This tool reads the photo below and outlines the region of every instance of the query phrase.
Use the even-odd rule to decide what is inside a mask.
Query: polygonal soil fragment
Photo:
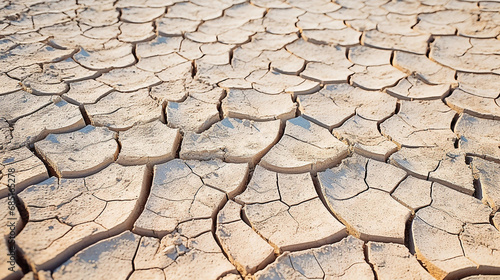
[[[300,73],[301,77],[307,78],[316,81],[320,82],[323,84],[336,83],[347,82],[348,77],[355,72],[348,69],[353,64],[344,58],[339,62],[329,62],[329,64],[316,62],[311,62],[307,63],[306,68]]]
[[[391,243],[369,242],[367,243],[368,253],[368,260],[373,266],[378,279],[426,279],[430,280],[434,279],[418,262],[416,258],[410,254],[408,250],[404,245]]]
[[[339,64],[344,66],[348,64],[353,65],[345,58],[345,48],[328,45],[319,45],[300,39],[286,46],[286,49],[290,52],[300,57],[309,62],[324,62],[328,63],[335,62]]]
[[[137,64],[136,63],[137,68],[147,71],[156,73],[166,69],[174,67],[186,62],[186,59],[182,57],[177,54],[171,54],[156,56],[141,58]],[[144,76],[148,75],[148,73],[143,73]],[[149,76],[153,76],[150,73]]]
[[[41,269],[52,268],[82,248],[104,237],[118,233],[130,227],[135,219],[139,215],[140,207],[144,203],[148,178],[150,176],[144,166],[125,167],[113,164],[98,173],[84,178],[72,179],[60,179],[52,177],[38,184],[31,186],[18,195],[26,207],[29,214],[29,220],[26,226],[16,239],[30,265],[34,268]]]
[[[219,117],[219,112],[217,109],[217,104],[203,101],[193,97],[189,97],[181,103],[173,102],[168,102],[166,109],[166,117],[169,125],[173,127],[179,128],[184,131],[191,131],[199,133],[205,130],[214,123],[220,120]]]
[[[161,105],[150,97],[147,89],[143,89],[133,92],[125,93],[114,91],[101,99],[95,104],[83,105],[93,126],[106,126],[114,130],[125,130],[139,123],[147,123],[159,118],[161,114]]]
[[[475,155],[489,160],[493,160],[500,163],[500,148],[498,144],[500,141],[500,121],[496,120],[481,119],[464,113],[460,117],[457,122],[454,131],[459,137],[459,147],[461,151],[470,155]]]
[[[70,83],[69,91],[63,94],[63,98],[64,97],[71,102],[79,104],[89,104],[97,102],[101,98],[112,91],[113,88],[101,82],[91,79],[86,80],[75,82]]]
[[[253,88],[259,91],[269,94],[278,94],[284,92],[295,94],[311,93],[318,89],[319,83],[315,82],[308,81],[300,77],[292,75],[287,75],[274,71],[259,70],[252,72],[247,78],[246,76],[246,81],[251,82]]]
[[[102,3],[105,4],[102,6],[94,2],[95,7],[90,7],[83,10],[79,12],[78,16],[80,21],[85,24],[92,26],[104,26],[113,24],[118,22],[119,11],[112,8],[112,5],[106,5],[106,2]]]
[[[390,63],[391,55],[391,51],[378,49],[360,45],[361,46],[356,46],[349,49],[349,53],[348,56],[349,60],[356,64],[366,66],[370,66],[385,65]]]
[[[417,2],[389,2],[385,3],[384,1],[380,1],[378,2],[374,2],[378,4],[382,4],[381,7],[390,12],[395,13],[400,13],[406,15],[410,15],[418,13],[430,13],[435,11],[438,10],[439,6],[437,7],[429,5],[422,5],[421,3]]]
[[[168,18],[162,17],[164,18],[157,19],[156,22],[157,29],[159,34],[163,36],[172,36],[181,35],[185,32],[194,32],[200,24],[200,21],[190,20],[182,18]]]
[[[351,234],[365,240],[377,240],[385,242],[392,242],[403,243],[405,234],[405,224],[410,215],[410,211],[405,207],[394,200],[389,193],[402,179],[406,175],[393,166],[367,159],[361,156],[355,155],[343,161],[339,167],[329,169],[318,173],[318,177],[322,192],[330,209],[338,219],[344,223]],[[379,178],[386,178],[382,184],[382,188],[378,187],[376,183],[371,184],[367,179],[368,174],[375,174]],[[370,162],[376,163],[371,166]]]
[[[352,84],[368,90],[379,90],[392,85],[396,84],[398,81],[406,76],[403,72],[400,71],[396,68],[390,65],[381,65],[379,66],[367,66],[364,70],[358,71],[353,75],[351,80]]]
[[[265,86],[268,82],[272,88],[278,92],[268,92],[274,94],[280,93],[283,89],[283,81],[277,81],[272,81],[270,77],[265,78],[266,71],[262,70],[260,71],[256,71],[252,75],[252,80],[247,81],[243,79],[251,74],[251,70],[242,67],[238,67],[238,64],[234,65],[225,64],[221,65],[212,64],[201,61],[196,63],[197,69],[198,70],[195,78],[201,82],[213,85],[220,83],[226,87],[235,87],[226,85],[227,81],[235,80],[241,83],[248,84],[247,89],[251,86],[251,81],[261,81],[259,82]],[[296,80],[303,80],[296,76],[288,76],[275,72],[283,77],[283,80],[289,79],[292,82],[300,83]]]
[[[346,120],[356,114],[365,119],[376,121],[382,120],[390,116],[395,110],[397,99],[379,91],[374,92],[365,90],[345,84],[329,85],[318,92],[310,95],[299,96],[297,99],[299,104],[299,109],[304,117],[314,121],[330,129],[339,126]],[[330,113],[335,111],[335,114]]]
[[[230,89],[226,97],[222,102],[222,108],[225,117],[242,118],[257,120],[289,119],[295,116],[296,105],[292,101],[291,97],[286,94],[270,95],[251,89],[246,90]]]
[[[464,11],[458,9],[456,10],[445,10],[437,11],[433,13],[425,13],[418,16],[419,19],[422,23],[426,23],[434,28],[428,30],[434,33],[441,29],[446,30],[444,27],[454,27],[453,30],[455,29],[457,25],[462,23],[471,18],[475,18],[474,13],[468,13]],[[447,34],[441,31],[437,34]],[[454,32],[450,32],[449,35],[454,35]],[[470,7],[473,9],[478,7]],[[466,8],[463,5],[462,8]]]
[[[177,3],[170,7],[168,13],[164,14],[166,18],[182,18],[196,20],[208,20],[216,18],[220,16],[223,12],[217,7],[206,7],[192,3],[188,2],[189,3]]]
[[[458,72],[457,77],[459,84],[459,88],[468,93],[482,97],[489,98],[496,98],[500,96],[500,75],[492,74],[484,74],[466,73],[462,73]]]
[[[59,177],[80,177],[89,175],[103,168],[113,162],[118,154],[118,144],[115,139],[117,135],[113,132],[106,128],[100,127],[95,127],[89,125],[77,131],[63,134],[50,134],[43,140],[34,144],[37,153],[52,167]]]
[[[319,29],[327,27],[339,29],[344,28],[345,26],[342,21],[334,20],[330,17],[321,14],[317,14],[313,12],[304,12],[303,9],[299,9],[293,8],[297,11],[295,16],[300,20],[297,24],[297,27],[304,29]]]
[[[367,165],[367,171],[365,180],[369,187],[375,189],[381,190],[390,193],[392,193],[398,184],[402,182],[403,178],[408,174],[405,171],[394,166],[375,160],[369,159]],[[380,177],[380,171],[378,170],[382,170],[385,175]]]
[[[252,41],[244,45],[244,48],[251,50],[263,51],[266,50],[278,50],[299,38],[296,33],[282,35],[280,34],[273,34],[265,32],[259,32],[252,36]]]
[[[417,23],[417,17],[414,15],[403,15],[396,13],[389,13],[384,17],[388,20],[377,22],[377,30],[378,30],[384,33],[378,33],[381,35],[385,33],[387,34],[409,36],[422,35],[422,33],[416,31],[411,28]],[[384,12],[380,11],[380,15]],[[373,12],[373,10],[370,11]]]
[[[412,210],[413,212],[425,206],[428,206],[431,202],[431,190],[432,182],[416,178],[410,175],[406,179],[401,182],[391,195],[395,199]]]
[[[175,230],[180,223],[195,219],[205,219],[210,218],[225,200],[227,195],[231,197],[243,187],[249,167],[245,164],[238,164],[224,163],[218,160],[206,161],[186,161],[175,159],[163,164],[155,165],[153,182],[150,195],[144,210],[134,225],[134,231],[144,234],[160,237]]]
[[[490,54],[498,53],[497,39],[471,39],[459,36],[443,36],[438,38],[431,44],[431,48],[429,56],[437,62],[457,70],[466,72],[483,73],[500,73],[500,57]]]
[[[305,60],[308,61],[306,68],[300,75],[304,77],[325,83],[327,83],[347,81],[347,77],[353,73],[349,68],[353,64],[345,58],[345,49],[341,47],[335,47],[328,45],[317,45],[300,39],[291,44],[287,45],[286,47],[288,51]],[[304,93],[311,93],[310,92],[302,92]]]
[[[106,48],[105,46],[110,47],[115,45],[119,42],[115,39],[111,39],[111,41],[107,38],[99,38],[106,36],[105,32],[108,34],[115,32],[118,32],[118,24],[113,26],[99,27],[93,28],[88,31],[89,36],[82,35],[79,29],[77,35],[65,37],[66,36],[60,36],[60,31],[53,31],[55,38],[49,38],[49,42],[59,48],[63,48],[70,49],[74,52],[75,49],[81,48],[85,51],[81,53],[84,56],[90,56],[87,51],[96,52],[100,51]],[[99,63],[101,67],[105,67],[105,63],[96,61],[92,63]],[[75,29],[80,27],[76,26],[70,27]],[[84,29],[91,28],[88,26],[84,26]],[[78,62],[75,55],[73,59]],[[85,58],[80,57],[81,60]],[[91,69],[94,70],[99,70],[97,69]],[[105,59],[101,57],[103,60]]]
[[[20,86],[19,81],[11,78],[5,74],[4,73],[0,73],[0,84],[2,84],[3,85],[1,89],[0,90],[0,95],[13,92],[17,90],[21,89],[21,84]]]
[[[22,81],[22,83],[27,89],[30,93],[41,95],[60,95],[68,90],[68,85],[64,82],[62,80],[59,74],[54,71],[39,73],[35,73],[31,75]]]
[[[352,146],[353,146],[355,152],[364,156],[376,159],[381,161],[385,161],[389,155],[396,151],[397,151],[397,145],[381,135],[378,130],[376,121],[367,120],[356,115],[355,116],[346,121],[342,126],[333,129],[332,132],[334,136]]]
[[[381,132],[400,145],[404,147],[427,147],[444,146],[450,143],[454,140],[454,135],[450,128],[451,122],[455,115],[454,111],[450,109],[439,100],[435,101],[402,101],[400,110],[397,114],[386,120],[380,126]]]
[[[446,84],[433,85],[425,83],[424,81],[413,75],[412,75],[404,79],[400,80],[396,86],[389,88],[387,88],[387,92],[392,95],[400,99],[407,100],[428,99],[426,100],[435,99],[440,99],[448,93],[450,86]]]
[[[465,21],[457,24],[458,32],[459,35],[475,38],[489,38],[497,36],[500,32],[500,28],[497,24],[496,20],[494,19],[497,15],[498,9],[492,9],[491,12],[482,12],[480,16],[471,16]],[[481,9],[484,11],[486,9]]]
[[[222,88],[206,84],[188,77],[189,78],[164,82],[159,85],[152,87],[150,94],[154,99],[162,103],[169,102],[181,102],[189,96],[205,102],[218,104],[224,92]]]
[[[282,49],[282,50],[270,53],[277,56],[272,56],[271,63],[271,67],[275,70],[282,73],[292,75],[296,75],[303,70],[304,65],[305,61],[302,59]]]
[[[35,63],[43,63],[57,61],[61,59],[70,55],[74,50],[72,49],[57,49],[42,43],[35,43],[31,44],[23,44],[19,45],[12,49],[6,52],[3,52],[3,54],[0,58],[0,70],[7,72],[16,68],[24,66],[29,66]]]
[[[330,134],[328,130],[317,125],[301,117],[287,120],[284,135],[280,140],[262,159],[261,164],[268,169],[283,172],[292,172],[296,173],[301,172],[314,171],[328,167],[338,162],[347,155],[348,151],[347,146]]]
[[[500,172],[498,172],[500,169],[500,164],[493,162],[487,161],[480,158],[474,158],[471,164],[472,164],[473,169],[479,177],[479,185],[481,189],[482,200],[484,204],[488,204],[493,210],[495,213],[500,207]]]
[[[150,123],[135,126],[128,130],[119,133],[119,140],[121,147],[117,162],[124,165],[130,165],[147,164],[151,165],[168,161],[174,158],[181,138],[179,130],[170,128],[158,120]]]
[[[452,94],[445,99],[446,104],[455,110],[461,113],[462,112],[480,117],[485,118],[500,120],[500,106],[497,104],[495,99],[482,97],[470,94],[460,89],[455,89]]]
[[[119,40],[125,42],[132,42],[130,43],[144,41],[154,38],[155,34],[153,26],[151,23],[139,23],[141,24],[133,23],[123,23],[120,25],[120,29],[121,33],[117,36]]]
[[[396,51],[395,53],[393,62],[395,67],[406,73],[411,74],[415,74],[419,78],[430,84],[456,84],[455,75],[455,71],[452,69],[443,66],[431,60],[423,55],[419,55],[400,51]]]
[[[314,188],[310,173],[296,174],[286,174],[271,172],[257,165],[246,191],[234,199],[244,202],[243,213],[255,230],[268,241],[282,251],[293,250],[299,250],[317,246],[338,240],[346,235],[345,227],[332,216],[321,202]]]
[[[174,66],[168,67],[168,65],[162,65],[162,67],[167,67],[167,68],[160,72],[156,73],[156,76],[161,80],[167,82],[174,81],[180,79],[186,79],[191,78],[192,72],[192,64],[188,61],[181,63]]]
[[[152,57],[150,56],[165,55],[170,54],[176,52],[180,50],[181,42],[183,38],[179,36],[180,37],[169,37],[157,36],[154,40],[137,44],[136,49],[136,53],[139,58]]]
[[[219,213],[217,217],[216,236],[229,259],[244,276],[262,268],[274,259],[274,248],[270,245],[249,226],[242,221],[240,214],[242,206],[230,200]]]
[[[83,48],[76,54],[74,56],[75,61],[86,67],[90,69],[97,70],[112,68],[124,67],[132,64],[135,62],[135,58],[132,53],[133,46],[129,44],[120,43],[108,49],[92,51],[87,51]]]
[[[414,26],[414,30],[418,31],[422,33],[431,33],[437,35],[452,35],[456,33],[456,29],[454,26],[448,25],[437,24],[430,22],[422,20],[421,20]]]
[[[25,91],[15,91],[15,92],[8,94],[0,96],[0,111],[1,109],[0,117],[5,119],[9,122],[13,122],[20,118],[33,113],[42,108],[52,103],[52,101],[56,98],[48,96],[39,96],[31,94]]]
[[[217,158],[224,159],[230,162],[248,162],[253,164],[277,141],[280,128],[280,120],[264,122],[258,122],[233,118],[226,118],[221,121],[213,125],[208,129],[200,134],[188,132],[185,135],[181,146],[180,157],[184,159],[206,159]]]
[[[136,7],[132,7],[130,8],[125,8],[121,10],[121,15],[120,19],[124,21],[132,22],[137,23],[143,23],[151,21],[165,13],[165,9],[163,7],[153,8]]]
[[[160,81],[154,74],[140,69],[135,66],[131,66],[126,68],[114,69],[98,78],[96,80],[104,83],[120,91],[125,92],[137,90],[143,88],[159,83]]]
[[[500,232],[489,223],[489,217],[491,209],[472,196],[465,195],[435,183],[432,188],[432,201],[431,205],[417,211],[411,227],[417,258],[425,265],[430,273],[437,279],[442,279],[446,277],[457,278],[472,274],[487,273],[498,273],[500,269],[499,253],[500,243]]]
[[[128,231],[119,235],[103,240],[79,252],[61,265],[53,272],[52,276],[54,280],[63,279],[84,279],[88,277],[96,279],[98,278],[121,279],[126,280],[134,270],[133,261],[141,237]]]
[[[193,32],[185,33],[186,38],[198,43],[215,43],[217,42],[217,38],[215,35],[207,34],[204,33],[199,31],[195,31]],[[210,55],[203,58],[201,59],[205,61],[205,58],[207,61],[211,60]],[[214,61],[219,61],[218,58],[214,57]]]
[[[471,195],[474,191],[472,171],[465,161],[465,155],[456,150],[436,148],[409,148],[404,147],[390,157],[390,162],[395,165],[405,170],[414,176],[423,179],[429,179],[438,182],[461,192]]]
[[[56,73],[58,77],[62,80],[66,82],[73,82],[90,78],[96,76],[98,72],[96,71],[89,70],[83,67],[70,58],[56,63],[46,64],[43,67],[43,73]]]
[[[180,102],[186,99],[189,93],[186,91],[185,84],[187,81],[183,79],[178,80],[165,82],[158,85],[152,87],[150,91],[150,96],[159,102],[164,103],[165,101]]]
[[[107,26],[97,27],[88,27],[84,28],[86,29],[83,33],[84,36],[100,40],[105,40],[111,38],[115,38],[120,35],[121,24],[117,23],[115,23],[115,24]]]
[[[297,23],[297,27],[310,29],[316,29],[331,28],[340,29],[346,26],[342,20],[339,20],[337,16],[341,16],[347,10],[351,10],[346,7],[352,8],[352,6],[347,3],[338,1],[343,7],[332,13],[328,13],[329,15],[318,14],[314,12],[307,12],[299,16],[299,22]],[[357,8],[362,8],[364,5],[360,3],[357,3],[353,5]]]
[[[306,64],[306,68],[302,71],[300,75],[305,78],[311,79],[323,83],[332,83],[347,82],[347,77],[354,72],[348,69],[352,66],[352,62],[348,61],[343,54],[345,50],[337,47],[336,49],[326,49],[327,51],[326,55],[329,55],[330,60],[318,61],[311,61]],[[299,49],[297,54],[300,56],[305,56],[304,59],[308,59],[309,55],[301,53],[304,51]],[[292,50],[296,47],[289,46]]]
[[[8,77],[19,80],[22,80],[26,78],[35,73],[43,72],[42,71],[42,66],[41,66],[37,64],[31,64],[33,65],[26,66],[22,66],[14,69],[8,72]],[[6,85],[7,87],[10,82],[6,81]]]
[[[341,6],[335,3],[325,0],[314,0],[307,3],[302,2],[297,0],[293,0],[289,1],[292,6],[299,8],[308,12],[315,13],[328,13],[333,12],[338,10],[342,7]]]
[[[8,187],[12,180],[9,183],[9,178],[14,179],[15,191],[16,193],[22,190],[27,186],[34,183],[39,182],[48,178],[48,173],[42,161],[33,154],[30,150],[25,147],[23,147],[16,150],[6,151],[0,155],[0,196],[4,197],[10,192]]]
[[[311,30],[306,30],[308,29],[302,31],[303,37],[308,41],[320,44],[324,44],[341,45],[345,46],[358,44],[360,37],[362,33],[346,27],[340,29],[333,29]]]
[[[410,35],[388,34],[384,33],[377,30],[371,30],[366,32],[365,32],[361,39],[362,45],[372,46],[378,48],[386,49],[401,50],[413,53],[420,54],[425,54],[427,49],[427,42],[429,38],[429,35],[416,35],[408,36]]]
[[[217,244],[210,230],[212,224],[210,219],[203,220],[192,220],[180,225],[179,230],[160,239],[153,237],[142,237],[134,260],[134,266],[135,270],[130,279],[151,279],[143,277],[149,277],[158,276],[153,279],[170,279],[171,275],[183,279],[194,279],[198,277],[201,279],[220,279],[219,277],[227,273],[236,272],[236,270],[222,253],[220,248]],[[184,228],[191,229],[185,231]]]
[[[81,128],[86,125],[78,107],[56,98],[53,103],[27,116],[18,119],[14,125],[14,129],[12,133],[12,146],[17,147],[24,145],[30,144],[44,137],[50,133],[61,133],[66,131],[70,131]]]
[[[171,233],[166,235],[160,239],[153,237],[143,237],[134,262],[135,269],[144,272],[158,274],[152,270],[163,269],[166,276],[171,275],[180,275],[182,278],[191,279],[196,275],[200,275],[205,278],[210,279],[214,279],[222,274],[235,271],[234,267],[227,260],[222,253],[211,232],[212,224],[212,218],[203,218],[201,219],[193,219],[179,223],[176,229]],[[205,180],[212,177],[204,176]]]
[[[339,279],[343,280],[352,279],[374,279],[373,273],[368,263],[366,263],[363,251],[363,241],[349,236],[337,243],[326,245],[320,247],[292,253],[287,252],[279,257],[275,262],[268,266],[263,270],[255,274],[255,278],[259,280],[270,279]]]
[[[265,8],[257,6],[252,5],[254,4],[245,3],[237,4],[231,7],[230,6],[229,2],[228,4],[223,4],[228,6],[229,7],[224,13],[228,16],[233,17],[237,17],[241,16],[241,14],[244,10],[244,18],[248,20],[251,19],[261,19],[266,11]],[[243,1],[235,1],[235,3],[238,2],[245,2]],[[220,7],[222,8],[222,4]]]
[[[219,42],[230,44],[242,44],[248,42],[249,38],[254,32],[249,30],[245,30],[242,28],[236,28],[229,30],[217,36]],[[239,20],[236,18],[232,18],[232,20]],[[259,26],[253,26],[259,28]],[[212,21],[215,22],[216,20]],[[204,25],[200,26],[203,27]]]

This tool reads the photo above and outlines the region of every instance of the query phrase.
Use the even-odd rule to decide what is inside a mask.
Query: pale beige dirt
[[[0,0],[0,220],[3,225],[0,246],[0,279],[15,280],[101,279],[150,280],[405,279],[500,279],[500,0],[28,0]],[[15,240],[16,258],[10,256]]]

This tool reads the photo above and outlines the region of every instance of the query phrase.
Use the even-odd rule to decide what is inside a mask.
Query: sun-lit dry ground
[[[467,279],[500,279],[500,1],[439,0],[406,1],[318,0],[191,0],[187,2],[172,0],[13,0],[0,3],[0,216],[6,241],[15,235],[17,263],[9,262],[9,242],[0,242],[0,278],[7,279],[73,279],[303,279],[454,279],[483,273],[496,276],[473,276]],[[16,207],[10,204],[8,184],[14,184],[18,199]]]

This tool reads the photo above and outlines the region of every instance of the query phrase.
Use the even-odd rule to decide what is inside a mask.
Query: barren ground
[[[249,279],[500,279],[500,2],[496,0],[369,0],[189,0],[0,0],[0,218],[5,242],[0,242],[0,279],[48,280],[69,279],[221,279],[226,280]]]

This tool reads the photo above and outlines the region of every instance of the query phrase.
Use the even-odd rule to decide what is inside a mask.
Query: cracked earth
[[[188,0],[0,0],[0,218],[4,240],[0,244],[0,278],[18,280],[98,279],[159,280],[176,279],[259,280],[284,279],[450,279],[489,280],[500,279],[500,2],[496,0]],[[9,236],[15,235],[16,263],[9,262]],[[14,193],[8,186],[15,177]],[[9,198],[16,197],[15,209]]]

